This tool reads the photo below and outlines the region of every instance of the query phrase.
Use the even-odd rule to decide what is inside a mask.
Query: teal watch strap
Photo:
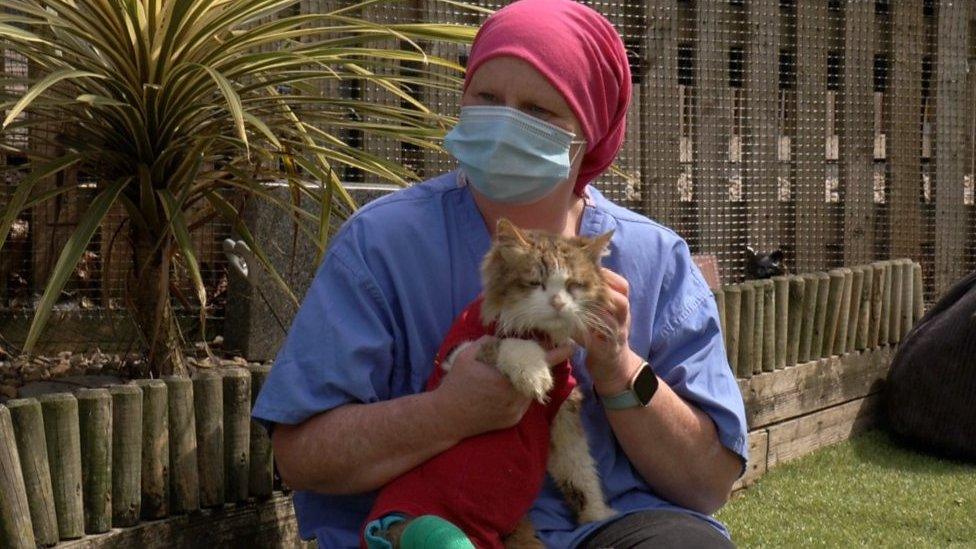
[[[633,389],[629,389],[625,391],[614,395],[606,396],[600,396],[604,407],[611,410],[620,410],[638,407],[641,405]]]

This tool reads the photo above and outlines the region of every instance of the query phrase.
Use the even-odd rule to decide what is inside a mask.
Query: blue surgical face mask
[[[571,144],[583,142],[575,141],[572,133],[512,108],[497,106],[462,107],[459,122],[445,137],[444,146],[459,162],[469,182],[482,194],[493,201],[516,204],[527,204],[543,198],[569,177],[572,161],[569,154]]]

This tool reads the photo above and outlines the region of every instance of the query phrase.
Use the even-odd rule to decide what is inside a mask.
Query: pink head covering
[[[486,20],[475,37],[468,62],[465,88],[480,65],[494,57],[511,56],[527,62],[547,78],[552,85],[561,93],[581,124],[587,144],[575,189],[576,195],[581,195],[585,186],[610,165],[621,147],[625,135],[626,113],[631,97],[631,76],[625,49],[621,39],[611,23],[593,9],[572,0],[520,0],[496,12]]]

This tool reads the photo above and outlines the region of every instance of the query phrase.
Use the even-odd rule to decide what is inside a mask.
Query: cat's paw
[[[553,385],[553,378],[548,364],[545,359],[545,350],[534,341],[510,338],[502,340],[499,345],[496,365],[502,373],[506,375],[516,390],[542,403],[547,402],[547,396]]]
[[[600,501],[588,505],[579,512],[578,520],[581,524],[584,523],[602,521],[616,516],[617,512],[602,501]]]
[[[553,386],[553,379],[551,374],[547,368],[528,371],[524,370],[514,375],[511,379],[515,388],[524,394],[531,396],[541,404],[546,404],[548,401],[548,394]]]

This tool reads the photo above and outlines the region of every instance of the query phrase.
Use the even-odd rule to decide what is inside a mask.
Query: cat
[[[610,337],[613,333],[603,320],[610,304],[609,291],[600,273],[600,260],[604,256],[613,231],[594,238],[557,236],[537,231],[521,230],[503,218],[497,225],[495,241],[481,264],[483,294],[457,318],[438,354],[428,391],[445,375],[449,375],[455,358],[479,336],[493,331],[496,339],[481,346],[476,359],[498,368],[520,392],[535,399],[518,426],[469,438],[387,485],[381,492],[367,522],[397,511],[411,518],[380,533],[395,547],[413,517],[431,513],[456,523],[478,546],[541,547],[526,514],[541,489],[546,470],[550,474],[580,523],[602,520],[616,514],[607,504],[595,463],[589,451],[581,419],[583,395],[573,379],[569,362],[550,367],[545,360],[546,349],[594,331]],[[449,498],[461,491],[460,501],[436,501],[422,509],[413,495],[421,491],[426,496],[433,490]],[[483,493],[465,493],[470,486],[488,489]],[[423,479],[437,478],[437,488],[431,488]]]
[[[787,270],[783,262],[784,254],[781,250],[777,249],[769,253],[757,253],[753,248],[746,246],[746,278],[752,280],[765,279],[787,274]]]

